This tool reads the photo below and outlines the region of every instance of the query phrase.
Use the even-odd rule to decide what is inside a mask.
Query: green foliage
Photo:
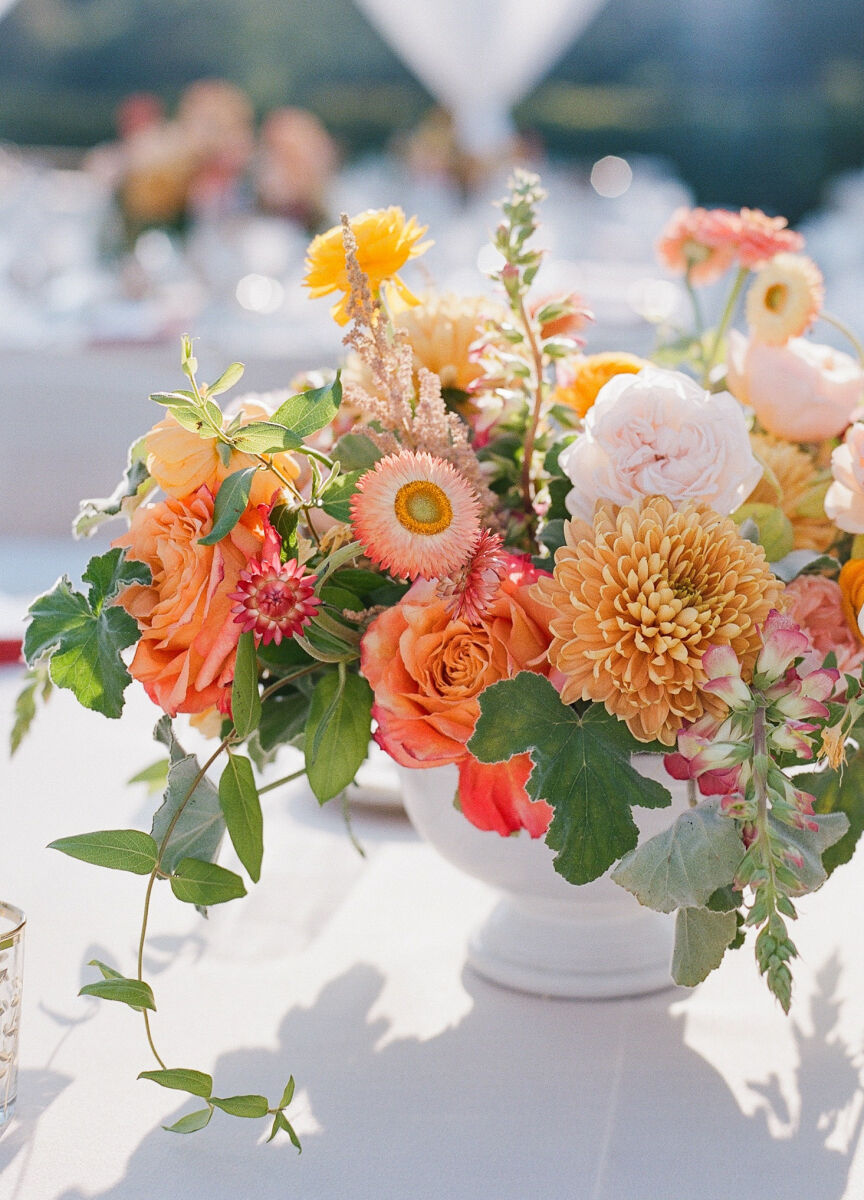
[[[850,826],[844,835],[824,851],[821,861],[828,876],[839,866],[850,860],[864,828],[864,750],[858,748],[849,758],[841,773],[828,770],[796,774],[794,784],[815,797],[815,812],[821,814],[840,812],[845,813]]]
[[[150,1080],[165,1088],[184,1091],[205,1099],[209,1099],[212,1093],[213,1081],[211,1076],[197,1070],[182,1068],[146,1071],[139,1073],[138,1079]]]
[[[261,721],[258,730],[258,739],[262,750],[266,753],[272,751],[281,744],[291,743],[304,731],[309,707],[309,696],[302,692],[287,688],[275,693],[264,701]]]
[[[146,464],[146,435],[137,440],[129,449],[127,465],[123,477],[110,497],[88,499],[81,502],[78,514],[73,524],[73,534],[78,538],[91,536],[99,526],[121,514],[129,516],[157,485],[149,474]]]
[[[830,555],[817,553],[811,550],[800,549],[793,550],[780,559],[771,563],[771,571],[785,583],[789,583],[801,574],[812,574],[828,572],[835,576],[839,572],[840,563]]]
[[[163,802],[154,815],[151,830],[152,836],[159,846],[174,823],[161,860],[163,870],[170,873],[182,859],[188,856],[212,862],[217,856],[225,830],[225,823],[217,790],[201,771],[197,758],[185,752],[175,737],[170,719],[166,716],[160,719],[154,731],[154,737],[168,748],[170,757],[168,780]],[[197,783],[191,796],[176,821],[175,817],[196,778]]]
[[[214,545],[231,532],[247,507],[253,476],[258,468],[254,466],[242,469],[227,476],[219,487],[214,504],[213,526],[210,533],[198,539],[201,545]]]
[[[723,815],[716,799],[711,799],[683,812],[668,829],[642,843],[624,857],[612,873],[613,880],[637,897],[640,903],[660,912],[668,913],[676,909],[702,908],[717,889],[730,884],[745,852],[734,821]]]
[[[368,436],[358,433],[349,433],[342,436],[336,443],[333,449],[332,456],[334,460],[339,462],[344,470],[351,471],[358,470],[362,472],[371,469],[382,456],[382,452]]]
[[[275,422],[250,422],[232,435],[232,441],[237,450],[251,454],[269,454],[296,449],[302,445],[302,440],[284,427]]]
[[[706,978],[708,974],[720,964],[727,948],[732,944],[737,932],[737,915],[735,911],[718,912],[702,907],[682,907],[676,915],[675,938],[671,970],[673,980],[680,985],[692,987]]]
[[[584,883],[598,877],[637,843],[638,830],[631,813],[631,806],[664,807],[672,801],[665,787],[640,775],[631,765],[630,754],[638,747],[623,724],[608,714],[601,705],[592,705],[582,716],[563,704],[549,680],[528,671],[490,686],[480,696],[481,714],[467,748],[482,762],[504,762],[517,753],[530,752],[534,766],[526,788],[531,799],[548,801],[555,813],[545,841],[558,852],[554,860],[555,869],[571,883]]]
[[[155,866],[158,848],[153,838],[144,832],[132,829],[100,831],[58,839],[50,843],[48,848],[52,848],[77,859],[96,865],[112,869],[122,870],[141,875],[149,874]]]
[[[333,381],[320,388],[309,390],[286,400],[270,418],[271,422],[281,425],[290,430],[300,439],[307,437],[328,425],[336,415],[342,400],[342,387],[338,372]]]
[[[185,1115],[172,1125],[162,1127],[167,1131],[182,1134],[189,1134],[200,1130],[206,1127],[212,1117],[214,1109],[210,1107]]]
[[[788,848],[799,858],[800,862],[794,869],[797,885],[790,894],[807,893],[817,890],[826,880],[828,872],[823,860],[825,853],[845,836],[851,827],[846,813],[834,811],[808,818],[818,826],[816,830],[798,828],[778,821],[773,815],[768,815],[772,840]]]
[[[139,640],[137,622],[121,608],[112,603],[120,592],[131,584],[148,584],[151,578],[149,568],[143,563],[125,560],[122,548],[115,548],[102,556],[91,559],[82,579],[90,585],[87,596],[73,590],[67,576],[62,577],[53,589],[36,599],[29,609],[31,619],[24,638],[24,655],[30,667],[48,660],[51,679],[58,686],[70,689],[82,705],[114,718],[119,717],[123,708],[123,694],[131,679],[121,658],[121,652]]]
[[[350,505],[350,500],[356,489],[357,481],[364,472],[359,469],[334,478],[333,482],[326,485],[321,494],[321,503],[324,510],[328,515],[339,521],[347,523],[351,520]]]
[[[765,503],[750,502],[741,506],[733,515],[735,522],[741,525],[746,521],[751,521],[755,524],[759,543],[763,546],[767,559],[772,563],[785,559],[792,551],[794,546],[794,531],[788,518],[779,507]]]
[[[791,1002],[792,976],[788,963],[797,956],[797,949],[789,937],[784,920],[775,912],[758,933],[755,948],[758,966],[772,992],[780,1002],[784,1012],[788,1014]]]
[[[37,664],[24,673],[25,682],[15,701],[14,719],[10,734],[10,756],[14,755],[29,731],[37,711],[37,701],[40,697],[43,703],[49,699],[52,689],[52,684],[47,664]]]
[[[351,782],[367,754],[371,728],[372,691],[364,678],[343,671],[325,674],[315,688],[309,708],[305,732],[304,754],[309,783],[319,802],[323,803],[337,795]]]
[[[212,1104],[230,1115],[241,1118],[259,1118],[268,1114],[269,1108],[267,1099],[263,1095],[251,1094],[221,1098],[211,1097]]]
[[[254,882],[259,882],[263,852],[263,819],[260,801],[251,764],[248,758],[230,753],[219,783],[219,798],[229,835],[238,857]]]
[[[229,365],[229,367],[219,376],[215,382],[207,386],[206,390],[206,394],[212,397],[223,393],[227,391],[237,384],[243,376],[245,371],[245,367],[243,363],[236,362]]]
[[[116,973],[112,972],[102,979],[82,987],[78,994],[84,996],[92,996],[125,1004],[138,1011],[145,1009],[152,1011],[157,1011],[151,987],[145,981],[123,977]],[[105,976],[105,969],[98,963]]]
[[[170,759],[160,759],[134,774],[127,782],[131,784],[141,783],[145,785],[149,794],[163,792],[167,784],[170,767]]]
[[[174,869],[170,877],[170,882],[173,893],[179,900],[204,907],[215,904],[224,903],[243,896],[247,893],[242,879],[235,873],[216,864],[187,856],[181,860]]]
[[[237,647],[231,697],[231,714],[237,736],[243,740],[258,727],[262,710],[258,684],[258,665],[254,637],[251,631],[241,633]]]

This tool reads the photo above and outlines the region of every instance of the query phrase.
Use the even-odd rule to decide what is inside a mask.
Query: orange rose
[[[480,713],[478,698],[486,686],[526,669],[548,674],[549,609],[532,598],[528,589],[539,573],[512,558],[510,569],[481,623],[471,625],[450,618],[433,581],[418,580],[399,604],[383,612],[368,629],[361,646],[361,670],[374,690],[373,716],[379,725],[374,738],[393,759],[407,767],[428,767],[457,762],[460,767],[460,800],[465,816],[478,827],[506,834],[525,827],[536,837],[545,832],[552,814],[546,803],[532,803],[523,789],[531,767],[527,754],[490,766],[478,763],[465,749]]]
[[[843,566],[838,577],[838,582],[840,587],[843,612],[850,628],[859,642],[864,642],[864,638],[859,623],[859,614],[864,606],[864,559],[852,559]]]
[[[256,465],[257,460],[249,454],[233,451],[226,466],[219,451],[219,442],[214,438],[202,438],[196,432],[185,430],[170,413],[146,434],[147,462],[148,471],[162,489],[170,496],[182,498],[205,486],[215,495],[225,477],[244,468]],[[253,478],[249,504],[270,504],[274,491],[282,487],[280,480],[271,471],[261,469]],[[273,463],[292,481],[299,477],[300,469],[288,451],[272,455]],[[241,406],[242,424],[268,420],[270,414],[262,405],[248,401]]]
[[[205,486],[184,500],[171,497],[158,504],[141,507],[134,514],[129,531],[112,544],[126,547],[129,558],[145,562],[151,568],[152,582],[149,586],[133,585],[123,591],[117,602],[138,621],[141,635],[129,672],[141,682],[150,698],[169,715],[200,712],[216,704],[224,712],[229,710],[236,646],[242,628],[235,621],[230,596],[249,557],[260,553],[263,541],[259,516],[249,511],[226,537],[211,547],[197,541],[212,529],[213,495]]]
[[[573,408],[580,417],[584,417],[593,405],[600,390],[614,376],[622,374],[635,374],[650,364],[645,360],[621,350],[577,357],[562,365],[557,385],[552,398],[554,402]]]

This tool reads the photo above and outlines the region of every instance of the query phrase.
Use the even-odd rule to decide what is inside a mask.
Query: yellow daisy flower
[[[397,298],[409,306],[418,302],[396,273],[410,260],[423,254],[432,243],[419,241],[428,227],[418,225],[416,216],[407,220],[401,208],[392,206],[386,209],[368,210],[351,219],[350,224],[357,241],[357,262],[367,277],[373,294],[377,294],[386,281]],[[307,250],[304,283],[313,299],[341,291],[342,296],[330,312],[340,326],[348,323],[347,302],[351,290],[346,267],[342,228],[337,225],[314,239]]]
[[[806,256],[783,253],[776,256],[758,272],[746,296],[746,317],[753,335],[757,340],[770,345],[785,345],[790,338],[799,336],[811,325],[821,310],[824,292],[822,275],[814,262]]]

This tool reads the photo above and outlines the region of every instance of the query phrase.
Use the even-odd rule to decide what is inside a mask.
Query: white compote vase
[[[475,828],[453,805],[458,779],[456,766],[421,769],[399,768],[405,809],[417,832],[453,865],[502,893],[501,899],[468,941],[468,961],[477,972],[497,984],[539,995],[589,999],[634,996],[672,987],[670,967],[675,918],[644,907],[606,874],[588,884],[575,886],[565,881],[553,868],[554,853],[542,839],[531,839],[525,831],[507,838]],[[642,841],[665,830],[687,806],[686,785],[671,779],[665,772],[661,756],[637,755],[632,762],[640,774],[661,781],[672,792],[672,806],[661,809],[632,808]]]

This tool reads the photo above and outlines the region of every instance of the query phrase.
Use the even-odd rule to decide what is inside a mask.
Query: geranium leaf
[[[161,859],[163,869],[170,873],[181,859],[188,856],[211,862],[217,857],[225,830],[225,824],[217,790],[206,776],[200,779],[173,828]],[[169,749],[170,767],[163,802],[154,815],[151,833],[157,844],[161,844],[176,814],[200,772],[200,766],[196,757],[186,753],[174,735],[170,719],[166,716],[160,719],[154,731],[154,737]]]
[[[121,651],[136,643],[140,637],[137,622],[121,608],[110,604],[121,590],[133,583],[146,584],[151,580],[150,570],[144,563],[124,559],[122,548],[115,548],[103,556],[91,559],[82,579],[90,585],[87,597],[73,589],[66,575],[48,592],[37,598],[29,608],[30,620],[24,639],[24,654],[29,667],[50,658],[50,676],[55,685],[72,690],[81,705],[115,718],[120,717],[123,707],[123,694],[131,678],[121,658]]]
[[[735,938],[737,931],[736,912],[716,912],[700,907],[687,907],[679,910],[676,917],[675,939],[671,970],[673,980],[680,985],[692,987],[706,978],[708,974],[720,964],[726,950]]]
[[[489,686],[480,697],[481,714],[467,748],[482,762],[508,761],[514,754],[530,752],[534,766],[525,789],[533,800],[546,800],[555,812],[545,840],[557,852],[553,866],[570,882],[580,884],[596,878],[637,843],[638,830],[631,813],[631,805],[662,808],[672,802],[670,794],[662,785],[640,775],[630,763],[631,753],[638,748],[625,726],[596,704],[581,715],[562,703],[557,692],[544,676],[523,671],[513,678]]]
[[[238,641],[235,663],[231,697],[231,713],[236,732],[239,738],[244,739],[257,727],[260,721],[262,708],[258,686],[258,667],[254,637],[251,631],[241,633]]]
[[[339,374],[331,383],[320,388],[306,391],[287,400],[270,416],[270,421],[283,426],[294,433],[298,438],[303,439],[323,428],[333,420],[341,404],[342,390]]]
[[[313,693],[306,724],[304,750],[308,781],[315,795],[321,804],[337,795],[353,780],[367,753],[371,729],[372,692],[365,678],[348,672],[340,689],[339,674],[334,670],[320,680]]]
[[[88,833],[59,839],[50,843],[48,847],[59,851],[77,859],[96,865],[112,869],[122,870],[141,875],[149,874],[156,864],[157,846],[152,837],[141,831],[133,829],[121,829]]]
[[[636,896],[640,903],[658,911],[667,913],[679,908],[702,907],[717,889],[730,884],[744,854],[744,848],[734,822],[722,814],[717,800],[713,798],[683,812],[669,828],[639,845],[625,856],[612,873],[612,880]]]
[[[187,856],[179,862],[170,877],[171,889],[180,901],[202,906],[227,902],[245,895],[246,890],[242,880],[237,874],[215,864]]]
[[[222,482],[217,493],[214,505],[213,525],[210,533],[198,539],[200,545],[212,545],[220,541],[232,530],[247,507],[253,476],[258,468],[254,466],[242,469],[227,476]]]
[[[254,882],[259,881],[263,851],[263,821],[260,801],[251,764],[246,757],[229,753],[228,760],[219,782],[219,798],[229,835],[240,860]]]

